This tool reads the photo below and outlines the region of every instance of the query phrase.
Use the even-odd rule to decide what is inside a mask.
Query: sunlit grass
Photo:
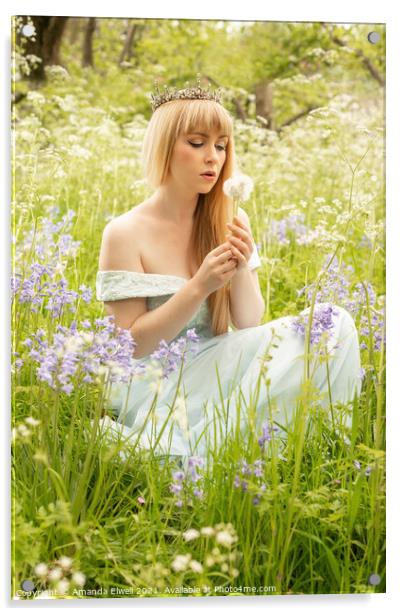
[[[259,276],[266,307],[263,322],[306,309],[318,294],[334,294],[327,299],[354,307],[364,373],[360,398],[330,413],[315,406],[313,393],[306,388],[286,435],[273,433],[261,446],[262,427],[256,428],[251,407],[247,436],[236,430],[224,445],[210,451],[206,464],[183,469],[178,459],[161,457],[140,449],[124,436],[110,440],[96,428],[104,412],[106,369],[92,380],[84,381],[85,369],[74,374],[69,388],[42,378],[45,362],[30,355],[29,339],[53,341],[59,324],[69,329],[74,320],[86,333],[94,332],[104,311],[93,295],[101,234],[106,221],[140,202],[148,193],[140,174],[139,148],[146,121],[137,117],[129,125],[120,125],[102,109],[95,107],[79,82],[72,80],[30,95],[16,113],[13,273],[20,280],[13,307],[13,597],[19,591],[23,580],[34,579],[37,590],[66,596],[94,596],[95,590],[105,589],[104,597],[116,596],[115,588],[139,596],[186,595],[183,586],[194,587],[193,595],[251,593],[243,587],[257,587],[253,594],[385,592],[385,475],[384,236],[383,156],[381,138],[382,110],[372,106],[364,118],[354,102],[344,97],[285,131],[280,139],[257,126],[236,124],[242,170],[253,178],[256,187],[246,206],[262,261]],[[378,587],[368,584],[372,573],[382,576]],[[44,217],[58,226],[44,234]],[[64,568],[56,562],[63,556],[73,560]]]

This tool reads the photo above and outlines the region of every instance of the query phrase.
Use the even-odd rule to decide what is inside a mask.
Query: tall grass
[[[43,353],[46,345],[56,350],[60,324],[73,346],[72,324],[87,334],[104,332],[102,307],[93,296],[100,236],[106,221],[142,201],[147,192],[140,175],[138,153],[145,122],[141,117],[119,126],[105,110],[94,107],[79,83],[70,81],[51,83],[41,92],[31,93],[15,113],[13,247],[14,300],[13,305],[13,558],[12,596],[32,598],[35,594],[23,590],[23,580],[33,580],[37,592],[76,597],[169,596],[235,594],[338,593],[385,592],[385,483],[384,222],[381,127],[383,111],[375,104],[355,109],[360,102],[343,97],[284,131],[281,138],[254,125],[237,123],[238,151],[244,172],[252,176],[257,187],[247,207],[263,264],[258,273],[267,308],[263,322],[313,306],[319,294],[352,309],[360,335],[363,376],[361,396],[345,406],[335,405],[328,412],[317,406],[307,381],[286,434],[274,432],[262,443],[252,403],[248,412],[249,430],[234,430],[224,443],[211,450],[203,466],[195,457],[188,468],[178,459],[143,450],[123,435],[113,437],[99,430],[109,386],[106,363],[91,380],[82,366],[63,382],[52,381]],[[269,387],[269,369],[260,373],[259,387]],[[306,358],[312,355],[306,335]],[[61,351],[57,357],[60,365],[67,355]]]

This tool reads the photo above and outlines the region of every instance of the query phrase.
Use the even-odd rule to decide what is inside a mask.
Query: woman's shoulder
[[[99,270],[123,270],[125,269],[137,271],[142,271],[141,259],[142,247],[142,239],[145,235],[146,227],[146,222],[140,208],[137,212],[136,209],[141,206],[136,206],[131,210],[115,217],[107,222],[103,231],[99,261]]]
[[[148,215],[148,211],[147,202],[145,201],[137,205],[133,206],[133,208],[113,218],[106,224],[105,229],[119,233],[130,233],[135,229],[139,229],[143,228],[147,221]]]

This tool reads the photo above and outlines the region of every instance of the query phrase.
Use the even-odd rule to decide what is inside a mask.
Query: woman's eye
[[[196,147],[200,147],[204,144],[202,143],[195,143],[190,141],[188,142],[191,146]],[[221,151],[225,151],[226,149],[226,147],[222,145],[216,145],[216,148]]]

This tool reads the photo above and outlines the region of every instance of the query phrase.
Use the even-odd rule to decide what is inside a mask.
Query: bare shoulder
[[[127,270],[140,272],[144,271],[142,266],[141,257],[141,241],[144,234],[144,228],[145,222],[141,207],[137,206],[131,210],[110,220],[106,225],[103,231],[99,260],[99,268],[101,271],[110,270]]]

